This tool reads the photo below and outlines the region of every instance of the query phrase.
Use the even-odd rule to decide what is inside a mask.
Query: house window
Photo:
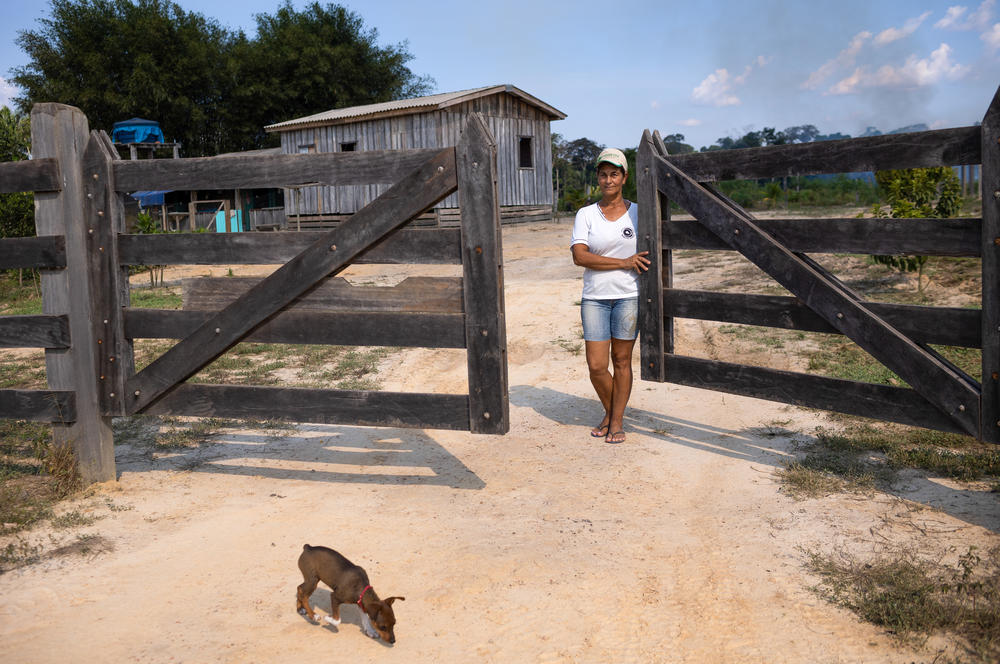
[[[316,152],[316,148],[315,144],[310,144],[306,145],[298,145],[298,154],[308,154]]]
[[[344,142],[340,144],[340,152],[350,152],[356,150],[356,142]]]
[[[519,168],[533,168],[533,160],[532,137],[519,137]]]

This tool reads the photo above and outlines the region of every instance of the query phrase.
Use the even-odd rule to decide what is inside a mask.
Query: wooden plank
[[[393,287],[353,285],[341,277],[331,277],[324,280],[285,307],[285,311],[398,312],[463,313],[462,277],[408,277]],[[183,280],[183,305],[185,309],[215,310],[223,309],[263,280],[255,277],[202,277]]]
[[[377,183],[393,183],[431,158],[438,150],[374,150],[370,151],[303,154],[289,154],[124,161],[117,161],[114,167],[115,185],[118,191],[192,189],[201,190],[218,189],[286,187],[309,183],[329,185],[355,185]]]
[[[439,152],[338,228],[324,235],[312,245],[276,271],[245,295],[214,316],[201,327],[129,380],[126,391],[129,413],[139,412],[166,392],[198,371],[240,340],[252,329],[324,278],[348,266],[356,255],[431,206],[457,187],[454,149],[446,149]]]
[[[241,341],[260,343],[317,344],[360,346],[384,346],[446,348],[465,348],[465,317],[460,313],[412,313],[408,314],[379,312],[365,313],[302,311],[286,311],[276,314],[256,328]],[[184,338],[192,333],[213,315],[213,311],[184,311],[129,308],[125,310],[125,334],[130,338]]]
[[[889,255],[980,256],[982,221],[977,218],[922,219],[762,219],[755,222],[765,232],[776,238],[791,251],[814,253],[851,253]],[[711,250],[730,249],[729,245],[696,220],[677,220],[663,223],[662,231],[665,244],[677,249],[706,249]]]
[[[0,268],[6,269],[21,268],[36,268],[51,269],[62,268],[66,266],[65,249],[65,239],[62,235],[54,236],[15,238],[7,238],[0,241]]]
[[[980,127],[958,128],[838,140],[731,150],[719,150],[670,156],[669,161],[696,181],[721,181],[835,173],[867,172],[889,169],[946,166],[981,163]]]
[[[68,317],[64,315],[19,315],[17,316],[0,316],[0,348],[14,348],[19,347],[64,349],[70,346],[70,338]]]
[[[33,158],[35,159],[10,162],[0,162],[0,193],[35,192],[44,191],[53,192],[61,190],[59,167],[58,159],[52,158]]]
[[[661,289],[673,288],[673,252],[668,244],[661,254],[661,270],[660,285]],[[665,317],[663,325],[663,344],[665,353],[673,353],[675,349],[675,341],[674,322],[673,318]],[[661,213],[661,221],[669,222],[671,217],[671,207],[669,199],[662,192],[658,192],[658,203]],[[666,157],[669,153],[659,131],[653,131],[653,146],[656,153],[661,157]],[[661,247],[664,242],[661,232]]]
[[[661,166],[658,187],[676,200],[716,234],[804,302],[825,320],[893,371],[915,390],[961,425],[971,435],[979,437],[979,389],[977,384],[930,349],[918,345],[870,311],[859,298],[805,257],[794,254],[761,229],[750,216],[710,192],[665,160],[657,158]]]
[[[670,323],[664,319],[661,277],[664,259],[669,262],[669,254],[664,256],[661,234],[663,226],[659,192],[656,187],[656,165],[652,158],[655,150],[653,137],[647,129],[643,134],[637,154],[637,172],[632,176],[637,178],[638,206],[637,250],[648,250],[649,270],[639,280],[639,301],[644,304],[639,308],[640,360],[640,375],[642,380],[663,382],[664,326]]]
[[[90,218],[81,161],[90,137],[86,117],[75,107],[52,103],[34,105],[31,115],[32,149],[35,158],[56,158],[60,165],[62,187],[60,191],[35,194],[35,223],[38,236],[60,235],[66,238],[66,268],[62,270],[43,270],[42,277],[43,314],[68,315],[71,343],[68,349],[46,349],[46,364],[49,387],[54,391],[75,391],[76,420],[70,425],[53,424],[54,444],[58,447],[72,446],[77,469],[84,483],[115,480],[115,470],[111,418],[102,415],[99,401],[97,343],[93,329],[93,290],[104,286],[95,282],[89,270],[88,241]]]
[[[980,175],[982,198],[982,342],[982,418],[983,440],[1000,444],[1000,88],[998,88],[984,117],[982,124],[982,157]]]
[[[913,390],[908,389],[743,365],[675,355],[665,357],[668,382],[704,389],[844,413],[955,433],[966,433],[963,427],[931,405]]]
[[[840,334],[837,330],[795,297],[673,289],[666,289],[663,294],[664,316],[670,316],[816,332]],[[981,346],[981,310],[947,307],[933,307],[867,302],[865,307],[916,342],[976,348]]]
[[[460,205],[462,209],[462,247],[470,416],[470,431],[482,434],[505,434],[509,429],[509,408],[502,244],[497,184],[497,147],[483,117],[476,112],[469,116],[456,149]]]
[[[0,391],[0,418],[24,420],[40,422],[51,422],[61,426],[76,421],[75,393],[71,391],[45,390],[27,390],[5,389]]]
[[[277,264],[286,262],[314,243],[324,232],[304,231],[300,232],[209,234],[201,233],[123,235],[119,236],[119,253],[121,262],[126,265],[233,264]],[[459,229],[419,229],[403,228],[357,256],[352,264],[457,264],[461,262]]]
[[[379,392],[193,384],[181,385],[145,410],[150,415],[177,415],[266,420],[276,419],[291,422],[432,429],[469,430],[469,398],[464,395]]]

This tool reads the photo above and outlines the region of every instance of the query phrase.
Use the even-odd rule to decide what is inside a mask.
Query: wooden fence
[[[643,380],[671,382],[970,435],[996,444],[1000,440],[1000,273],[1000,89],[980,126],[825,142],[669,156],[659,136],[645,132],[639,151],[640,249],[649,249],[652,266],[641,286],[642,318],[641,364]],[[711,187],[714,181],[971,164],[981,164],[982,219],[807,219],[757,220]],[[902,378],[910,388],[886,386],[683,356],[674,352],[673,321],[675,317],[844,334]],[[980,309],[913,306],[867,302],[815,262],[807,253],[846,253],[982,257],[982,300]],[[672,253],[674,249],[736,250],[793,293],[791,297],[673,289]],[[936,353],[928,344],[982,348],[982,381],[976,381]],[[693,215],[694,221],[671,221],[669,202],[674,201]]]
[[[37,238],[0,240],[0,267],[40,267],[43,315],[0,317],[0,347],[45,347],[48,390],[0,390],[0,417],[53,422],[56,445],[72,444],[79,472],[87,483],[115,478],[111,417],[144,413],[465,430],[501,434],[509,429],[505,327],[495,145],[482,117],[472,116],[457,147],[447,149],[128,161],[120,160],[106,133],[90,130],[80,110],[60,104],[40,104],[32,110],[32,160],[0,164],[0,192],[35,191]],[[243,340],[278,343],[447,347],[467,349],[469,394],[427,394],[196,384],[184,382],[235,344]],[[288,187],[304,182],[335,184],[391,183],[391,188],[344,224],[330,232],[125,235],[122,196],[135,190]],[[152,310],[129,307],[128,267],[132,265],[215,264],[265,264],[285,263],[267,278],[222,296],[217,310]],[[353,291],[334,276],[352,263],[461,263],[462,275],[365,306],[366,291]],[[460,229],[407,229],[407,223],[456,190],[462,201],[463,215]],[[178,343],[139,372],[134,371],[134,338],[177,338]],[[326,306],[314,305],[318,296],[326,297]]]

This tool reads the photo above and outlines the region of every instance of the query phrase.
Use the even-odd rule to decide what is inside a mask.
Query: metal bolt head
[[[134,395],[135,396],[137,397],[140,396],[140,390],[135,390]]]
[[[444,171],[444,167],[443,166],[439,166],[437,169],[438,174],[439,173],[441,173]]]
[[[488,412],[484,412],[483,415],[484,419],[490,420],[489,419],[491,418],[491,414]]]
[[[958,406],[958,410],[961,412],[965,412],[966,408],[963,404],[961,404]]]
[[[115,397],[115,393],[113,392],[111,392],[110,395],[111,398],[114,398]],[[999,422],[998,424],[1000,424]]]
[[[844,317],[843,313],[839,312],[836,315],[838,319],[843,319]]]
[[[337,250],[337,246],[334,244],[330,246],[330,251],[335,251]]]
[[[215,328],[214,332],[216,333],[214,334],[220,334],[221,332],[221,328]]]

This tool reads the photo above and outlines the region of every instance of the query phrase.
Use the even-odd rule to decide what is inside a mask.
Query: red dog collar
[[[357,603],[362,609],[363,611],[363,608],[362,601],[365,594],[368,590],[372,588],[372,586],[368,584],[363,590],[361,594]]]

